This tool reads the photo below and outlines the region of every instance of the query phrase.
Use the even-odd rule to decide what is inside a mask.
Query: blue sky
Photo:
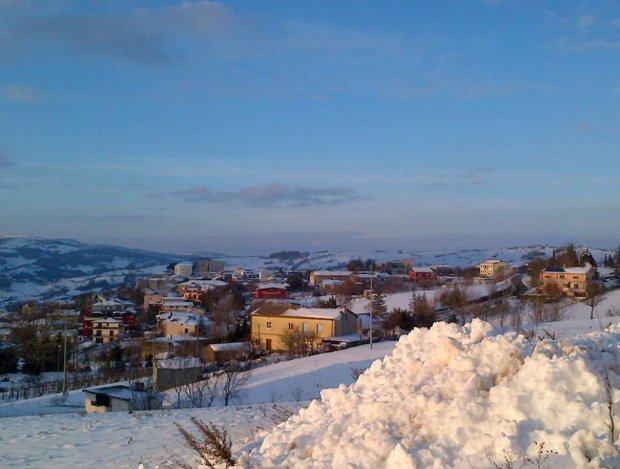
[[[379,1],[143,2],[51,2],[0,0],[0,231],[181,252],[202,250],[252,254],[284,249],[401,249],[494,246],[524,243],[574,241],[612,248],[618,244],[620,97],[620,7],[617,2],[531,1]]]

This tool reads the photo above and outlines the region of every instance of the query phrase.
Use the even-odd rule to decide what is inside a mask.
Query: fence
[[[152,368],[134,368],[121,373],[89,373],[71,374],[67,376],[67,390],[69,391],[118,382],[119,381],[129,381],[144,378],[152,375]],[[7,402],[23,399],[33,398],[62,392],[62,381],[49,381],[51,382],[33,383],[23,383],[18,385],[10,384],[7,388],[0,383],[0,401]]]

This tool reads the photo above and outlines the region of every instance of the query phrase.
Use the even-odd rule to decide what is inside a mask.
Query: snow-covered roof
[[[334,320],[340,317],[342,310],[339,308],[302,308],[294,309],[293,308],[286,310],[282,316],[291,317],[309,318],[330,319]]]
[[[543,272],[554,273],[564,273],[577,275],[582,274],[587,274],[592,268],[592,266],[588,265],[584,267],[559,267],[555,266],[546,268]]]
[[[312,273],[316,276],[349,276],[353,274],[353,272],[349,271],[337,271],[321,270],[317,270]]]
[[[155,364],[157,368],[162,369],[180,369],[195,368],[202,367],[202,363],[199,357],[179,357],[177,358],[172,358],[156,360]]]
[[[411,270],[417,273],[434,273],[433,269],[429,267],[415,267],[415,266],[411,268]]]
[[[123,321],[112,318],[102,318],[94,320],[93,319],[92,323],[120,323]]]
[[[257,290],[272,289],[276,289],[285,290],[288,288],[288,284],[284,283],[283,283],[269,282],[271,283],[267,283],[259,285],[256,289]]]
[[[238,342],[234,343],[230,343],[210,344],[210,346],[214,352],[218,352],[227,351],[237,350],[246,351],[251,349],[251,345],[250,342]]]

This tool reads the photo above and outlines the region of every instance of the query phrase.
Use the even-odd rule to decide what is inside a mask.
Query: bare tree
[[[587,284],[586,291],[586,299],[585,301],[588,306],[590,306],[590,320],[594,319],[594,313],[595,309],[603,300],[602,295],[604,290],[598,283],[592,282]]]
[[[225,369],[223,373],[223,381],[221,385],[221,394],[224,401],[224,405],[228,406],[231,401],[239,396],[241,391],[241,387],[248,382],[250,375],[248,371],[243,371],[239,364],[230,363]]]
[[[191,417],[190,420],[198,430],[200,434],[198,438],[191,433],[176,422],[174,422],[178,430],[181,434],[187,446],[191,449],[195,451],[205,465],[210,468],[215,469],[216,465],[224,464],[226,468],[230,467],[236,464],[236,460],[232,457],[232,442],[226,430],[215,427],[212,423],[206,424],[195,417]]]
[[[206,379],[184,384],[182,388],[185,395],[189,400],[192,406],[196,408],[207,407],[211,407],[219,391],[220,375],[215,374]]]
[[[282,331],[281,340],[289,356],[304,356],[309,354],[313,350],[314,346],[318,339],[318,335],[312,331],[304,331],[296,326],[295,328]]]

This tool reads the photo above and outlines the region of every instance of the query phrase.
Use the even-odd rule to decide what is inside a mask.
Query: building
[[[85,395],[85,411],[88,413],[104,413],[110,411],[127,411],[161,409],[163,402],[163,396],[146,387],[143,383],[135,383],[134,387],[126,385],[117,385],[86,389],[82,391]]]
[[[594,279],[595,270],[590,264],[585,267],[549,267],[543,270],[540,274],[540,284],[543,291],[547,290],[551,284],[555,284],[559,288],[559,292],[564,296],[577,297],[585,297],[587,294],[587,284]]]
[[[194,306],[193,302],[189,301],[182,297],[170,296],[162,298],[161,308],[161,312],[167,312],[182,311],[190,309]]]
[[[431,283],[435,281],[435,272],[429,267],[412,267],[408,275],[410,281],[418,283]]]
[[[335,280],[344,281],[352,277],[353,272],[349,271],[334,271],[318,270],[310,273],[309,285],[314,286],[319,286],[323,280]]]
[[[157,391],[164,391],[173,388],[196,382],[202,379],[204,367],[199,357],[193,356],[188,357],[181,357],[155,360],[153,370],[153,380],[154,386]]]
[[[117,319],[109,318],[100,318],[92,321],[92,332],[94,343],[104,344],[120,340],[122,333],[122,321]]]
[[[198,259],[193,262],[193,275],[200,277],[212,277],[221,274],[224,270],[224,263],[220,261],[216,261],[206,258],[204,259]]]
[[[174,268],[174,274],[177,276],[183,277],[187,277],[187,278],[191,277],[193,270],[193,264],[188,262],[180,262],[182,263],[177,263]]]
[[[314,308],[292,307],[286,304],[275,304],[265,303],[250,314],[251,328],[251,339],[256,348],[271,351],[286,351],[286,346],[282,340],[287,331],[294,329],[316,334],[319,343],[322,338],[332,338],[338,336],[344,336],[357,333],[358,318],[353,312],[347,309],[335,308]]]
[[[269,283],[260,285],[256,288],[255,293],[255,299],[286,299],[287,295],[287,289],[288,285],[279,283]]]
[[[480,273],[480,277],[485,278],[492,278],[503,277],[509,273],[509,269],[506,263],[496,259],[491,259],[483,262],[479,264]]]
[[[209,344],[206,348],[206,357],[209,362],[215,362],[219,365],[222,365],[233,360],[242,361],[247,360],[251,352],[252,348],[250,342],[236,342],[234,343],[227,343]]]
[[[92,311],[96,311],[106,313],[124,310],[129,309],[135,307],[131,301],[125,301],[115,298],[110,299],[103,299],[97,302],[92,305]]]
[[[160,313],[157,317],[157,329],[166,337],[188,336],[206,335],[208,330],[213,329],[214,323],[204,318],[204,316],[187,311],[176,311],[174,312]]]

